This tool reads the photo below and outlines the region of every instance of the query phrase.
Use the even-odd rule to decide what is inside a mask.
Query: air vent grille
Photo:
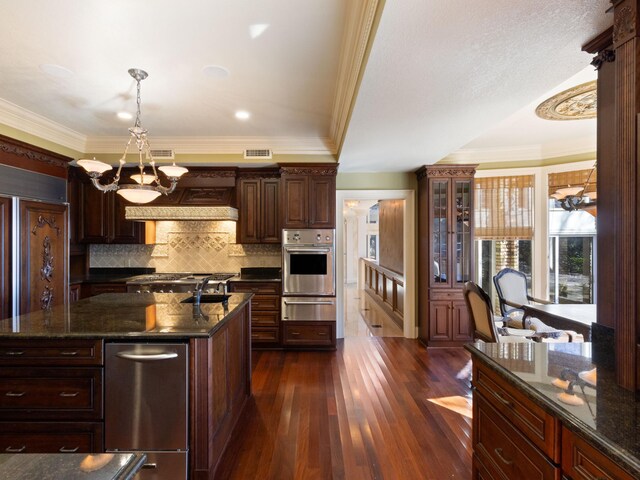
[[[244,149],[244,159],[272,159],[272,151],[269,149]]]
[[[150,151],[153,158],[158,159],[168,159],[172,160],[175,159],[175,153],[173,149],[151,149]]]

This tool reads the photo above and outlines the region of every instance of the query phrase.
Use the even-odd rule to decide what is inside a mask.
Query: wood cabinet
[[[82,298],[82,284],[80,283],[69,284],[69,304],[74,303],[78,301]]]
[[[473,279],[474,263],[473,228],[473,179],[476,165],[439,165],[422,167],[417,173],[418,181],[418,222],[419,234],[418,257],[419,339],[428,346],[459,346],[472,340],[472,328],[462,293],[464,283]]]
[[[251,342],[253,347],[272,347],[280,345],[280,323],[281,282],[249,282],[235,281],[229,283],[229,291],[241,293],[253,293],[251,313]]]
[[[70,339],[66,340],[11,340],[0,340],[0,451],[11,453],[86,453],[103,451],[103,343],[99,340]]]
[[[280,168],[281,178],[280,208],[281,207],[282,228],[335,228],[335,218],[336,186],[335,179],[337,172],[337,165],[289,164]]]
[[[11,199],[6,197],[0,197],[0,294],[2,297],[0,303],[0,318],[4,319],[11,315],[11,293],[12,289],[11,278],[11,228],[12,224],[11,215]]]
[[[322,347],[328,347],[335,348],[336,343],[335,322],[296,321],[287,321],[283,323],[283,345],[294,347],[311,347],[315,348]]]
[[[281,228],[279,202],[279,193],[280,179],[276,177],[276,172],[252,172],[243,173],[238,181],[236,190],[237,196],[237,204],[239,212],[239,219],[237,223],[237,243],[274,243],[279,244],[281,240]]]
[[[89,283],[84,285],[82,289],[82,298],[84,298],[99,295],[105,293],[127,293],[127,288],[126,283],[114,282],[108,283]]]

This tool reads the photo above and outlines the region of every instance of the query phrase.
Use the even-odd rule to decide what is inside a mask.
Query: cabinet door
[[[470,319],[468,309],[464,301],[452,301],[452,325],[453,341],[459,341],[470,342],[473,340],[472,336]]]
[[[430,271],[431,271],[430,282],[431,286],[441,286],[445,284],[451,285],[450,248],[450,225],[449,204],[450,200],[449,183],[449,179],[436,179],[429,180],[430,204],[429,219],[431,234],[431,242]]]
[[[335,176],[311,176],[309,180],[309,228],[335,228],[335,204],[336,200],[335,189]]]
[[[0,197],[0,284],[0,290],[2,297],[0,304],[0,318],[7,318],[11,313],[11,237],[10,233],[11,229],[11,198]]]
[[[110,202],[109,229],[108,241],[111,243],[130,244],[144,244],[144,239],[145,231],[143,222],[138,222],[125,220],[125,205],[132,205],[122,197],[116,193],[108,193]]]
[[[39,202],[21,201],[20,205],[21,233],[21,259],[22,271],[20,289],[20,314],[68,303],[67,267],[68,251],[67,209],[65,205],[48,204]]]
[[[451,205],[452,211],[451,223],[453,231],[453,243],[454,251],[452,252],[453,264],[452,280],[451,284],[455,287],[462,287],[464,283],[473,279],[472,271],[473,263],[473,251],[472,224],[473,220],[472,209],[472,183],[468,178],[463,180],[455,180],[451,183],[453,188]]]
[[[430,341],[451,341],[452,337],[451,328],[452,324],[451,319],[451,301],[445,300],[443,301],[431,301],[429,311],[429,337]]]
[[[279,191],[280,179],[263,179],[261,185],[262,189],[261,202],[261,239],[262,243],[273,243],[280,244],[281,240],[281,232],[282,228],[280,222],[279,197]]]
[[[237,243],[260,243],[260,232],[259,234],[261,205],[260,198],[260,179],[241,179],[239,182],[239,194],[238,199],[239,215],[239,219],[237,227]]]
[[[81,182],[78,186],[78,243],[107,243],[108,239],[107,225],[108,219],[108,209],[107,204],[108,198],[107,194],[96,189],[91,183],[85,182]]]
[[[283,176],[281,179],[282,184],[281,201],[283,228],[306,228],[308,223],[308,176]]]

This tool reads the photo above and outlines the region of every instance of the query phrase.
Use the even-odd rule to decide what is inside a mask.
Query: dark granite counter
[[[90,480],[127,480],[132,479],[142,466],[147,456],[143,454],[0,454],[0,479],[29,480],[37,479],[42,480],[57,479],[73,480],[77,479]]]
[[[182,339],[194,337],[210,337],[238,310],[251,300],[252,294],[235,293],[230,295],[227,309],[220,303],[202,303],[199,309],[191,304],[179,302],[192,296],[184,293],[169,294],[149,293],[144,294],[132,293],[114,293],[90,297],[69,305],[55,307],[50,311],[38,311],[16,317],[0,320],[0,338],[99,338],[120,339],[135,338],[170,339]]]
[[[478,343],[464,346],[474,357],[474,361],[479,361],[506,378],[537,403],[561,420],[566,427],[579,433],[630,473],[640,479],[640,397],[633,392],[626,391],[616,384],[614,372],[611,367],[611,358],[600,354],[593,356],[594,343],[507,343],[501,344]],[[560,377],[577,382],[573,389],[580,405],[573,405],[562,402],[558,395],[566,391],[552,385],[552,381]],[[596,385],[577,375],[597,367],[597,378]]]

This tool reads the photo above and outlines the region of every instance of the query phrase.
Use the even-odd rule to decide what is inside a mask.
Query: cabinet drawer
[[[251,328],[251,340],[253,344],[270,343],[277,343],[279,340],[279,332],[278,328]]]
[[[252,311],[273,311],[278,312],[280,307],[280,297],[275,295],[255,295],[251,301]]]
[[[279,295],[281,292],[281,286],[280,282],[230,282],[230,291],[241,293],[250,293]]]
[[[279,322],[279,312],[256,312],[252,311],[251,319],[251,323],[252,327],[257,326],[277,326]]]
[[[97,368],[0,368],[0,420],[98,420],[102,418],[102,368]]]
[[[560,425],[559,420],[546,412],[530,400],[523,394],[512,387],[496,373],[482,368],[474,368],[473,382],[477,392],[481,394],[531,441],[556,463],[560,463]]]
[[[127,288],[125,283],[107,283],[105,284],[89,284],[89,296],[93,296],[105,293],[127,293]]]
[[[331,322],[325,324],[313,325],[287,322],[283,322],[283,343],[286,345],[324,346],[330,346],[335,344],[335,324]]]
[[[561,471],[531,443],[497,410],[480,394],[474,394],[474,451],[481,459],[488,471],[495,471],[500,474],[491,476],[495,478],[539,480],[560,480]]]
[[[634,477],[623,470],[615,464],[613,460],[608,458],[604,455],[596,448],[588,443],[580,436],[563,427],[562,432],[562,465],[563,473],[575,480],[590,480],[594,479],[611,480],[632,480]]]
[[[70,340],[32,341],[18,340],[0,341],[0,366],[15,365],[22,365],[26,366],[33,365],[60,366],[103,365],[103,342],[99,340]]]
[[[75,423],[45,422],[24,422],[20,423],[0,423],[0,453],[83,453],[100,452],[104,451],[103,438],[103,427],[102,423],[79,422]]]
[[[429,291],[429,300],[456,300],[465,301],[461,290],[448,290],[450,291],[442,290],[437,290],[433,289]]]

